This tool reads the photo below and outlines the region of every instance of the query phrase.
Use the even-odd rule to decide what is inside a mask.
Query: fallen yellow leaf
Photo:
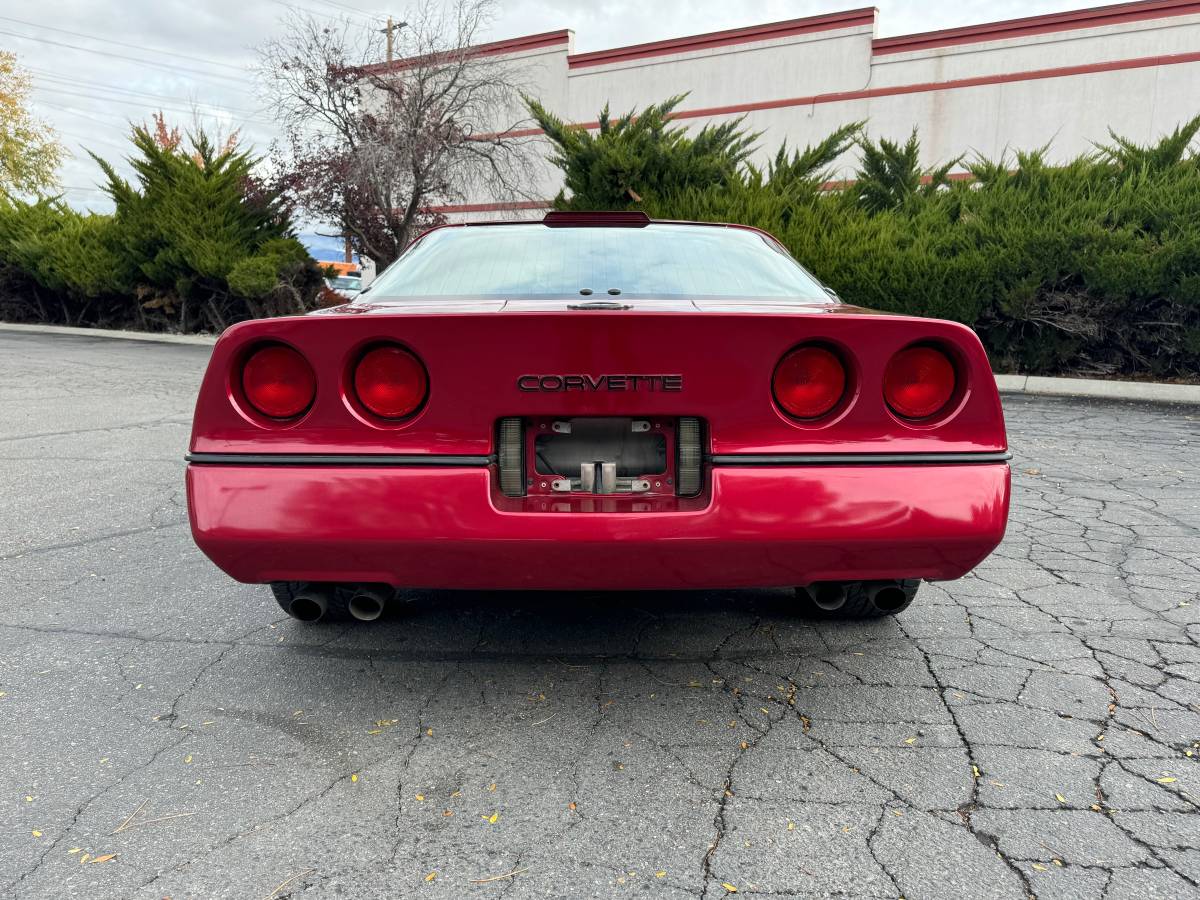
[[[787,824],[787,831],[795,831],[795,823],[789,820]]]
[[[355,773],[351,775],[351,779],[350,779],[352,783],[356,783],[357,782],[359,777],[357,773]]]
[[[498,820],[499,815],[498,812],[494,812],[491,816],[481,815],[482,818],[490,824],[495,824]]]
[[[420,802],[422,802],[425,800],[425,796],[422,794],[415,794],[415,799]]]
[[[574,812],[577,808],[577,804],[573,801],[568,803],[568,809]]]
[[[370,729],[366,731],[370,735],[377,735],[382,733],[382,729]]]
[[[660,879],[665,877],[666,873],[666,872],[662,870],[655,872],[655,877]]]
[[[491,792],[495,792],[497,788],[497,783],[493,783],[489,785],[488,790]]]
[[[912,745],[915,743],[916,739],[915,737],[910,737],[912,738],[905,739],[904,743],[908,745]]]
[[[1156,779],[1159,784],[1167,784],[1175,782],[1177,779],[1174,777],[1167,776]]]
[[[190,754],[186,756],[184,760],[185,764],[190,764],[194,758]]]
[[[1064,866],[1062,860],[1055,858],[1051,860],[1056,866],[1060,867]]]
[[[1064,796],[1056,792],[1055,796],[1057,801],[1061,803],[1066,803],[1066,800]]]
[[[72,855],[77,853],[81,851],[82,849],[83,848],[76,847],[69,850],[68,849],[68,853]]]
[[[1033,863],[1032,868],[1038,871],[1047,871],[1047,867],[1041,864],[1037,863]]]
[[[738,888],[729,883],[722,883],[722,887],[726,889],[730,893],[738,893]]]
[[[972,770],[974,778],[978,779],[981,775],[980,771],[976,765],[972,765]]]
[[[28,802],[33,802],[34,798],[30,795],[26,795],[25,797],[25,801]]]
[[[426,736],[433,736],[433,729],[431,728],[427,728],[426,731]]]
[[[42,838],[42,832],[39,830],[32,830],[32,836],[40,838],[41,836]]]
[[[90,857],[90,854],[85,853],[80,859],[80,865],[85,864]]]
[[[117,854],[111,853],[112,854],[107,854],[91,859],[93,864],[106,862],[116,858]]]
[[[431,882],[435,880],[437,876],[437,871],[432,871],[424,877],[425,882]]]

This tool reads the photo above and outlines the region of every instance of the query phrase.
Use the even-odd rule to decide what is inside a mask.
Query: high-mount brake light
[[[943,410],[954,395],[957,385],[957,376],[953,362],[944,352],[932,346],[918,345],[900,351],[891,358],[885,371],[883,387],[886,402],[895,413],[906,419],[917,420],[930,418]]]
[[[422,363],[410,352],[398,346],[384,345],[369,349],[357,363],[353,373],[353,383],[355,395],[364,408],[375,416],[386,419],[400,419],[412,415],[424,403],[428,390],[428,377]]]
[[[254,351],[246,360],[241,373],[242,392],[251,406],[261,414],[273,419],[291,419],[300,416],[311,406],[316,394],[316,378],[310,365],[298,351],[282,344],[269,344]]]
[[[831,350],[821,345],[807,345],[794,349],[785,355],[775,369],[772,385],[776,402],[789,415],[799,419],[816,419],[829,413],[839,404],[846,390],[847,374],[842,360]]]

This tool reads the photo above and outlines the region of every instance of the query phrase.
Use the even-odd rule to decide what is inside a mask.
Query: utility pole
[[[388,15],[386,28],[380,30],[386,34],[386,60],[388,64],[392,63],[394,55],[393,42],[393,33],[407,26],[408,22],[402,22],[393,24],[393,18]]]

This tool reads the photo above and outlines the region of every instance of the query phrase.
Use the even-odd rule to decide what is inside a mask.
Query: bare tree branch
[[[359,251],[386,267],[422,229],[439,220],[432,208],[479,196],[500,200],[529,197],[536,154],[529,139],[503,137],[524,125],[524,72],[514,61],[478,54],[470,49],[494,17],[497,0],[422,0],[406,14],[407,26],[396,36],[397,62],[381,63],[383,36],[347,21],[331,26],[303,13],[292,13],[282,21],[282,35],[258,48],[265,100],[284,129],[285,138],[271,150],[276,173],[292,203],[310,216],[339,226]]]

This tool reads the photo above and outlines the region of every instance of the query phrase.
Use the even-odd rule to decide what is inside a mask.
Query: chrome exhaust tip
[[[297,620],[309,623],[314,623],[320,621],[328,611],[332,594],[331,589],[317,585],[308,585],[296,593],[289,606],[288,611],[291,616]]]
[[[839,582],[818,582],[808,586],[806,590],[814,605],[825,612],[833,612],[842,608],[847,598],[846,586]]]
[[[376,620],[381,617],[388,602],[394,594],[394,590],[389,587],[373,585],[363,585],[356,588],[348,604],[348,610],[351,616],[359,621],[367,622]]]
[[[902,585],[895,581],[873,583],[867,586],[867,596],[874,607],[881,612],[890,613],[898,611],[908,603],[909,598]]]

